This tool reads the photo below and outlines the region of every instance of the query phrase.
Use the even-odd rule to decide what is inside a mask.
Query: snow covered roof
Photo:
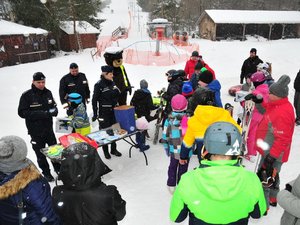
[[[76,31],[81,34],[99,33],[100,33],[100,31],[89,23],[85,21],[76,21]],[[73,25],[73,21],[62,21],[60,27],[62,30],[68,34],[74,34]]]
[[[252,24],[296,24],[300,23],[300,11],[276,11],[248,10],[205,10],[205,11],[215,23],[229,23]],[[202,18],[200,16],[199,20]]]
[[[17,35],[21,34],[25,35],[32,34],[48,34],[48,31],[40,28],[35,28],[27,26],[26,26],[12,22],[1,19],[0,20],[0,35]]]

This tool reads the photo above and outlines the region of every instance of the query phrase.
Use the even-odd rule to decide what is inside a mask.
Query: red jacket
[[[289,157],[292,139],[295,123],[295,118],[294,109],[291,103],[289,102],[287,97],[273,102],[263,103],[262,105],[266,110],[261,121],[258,126],[256,134],[256,140],[261,139],[269,145],[270,153],[271,156],[277,159],[282,155],[282,162],[287,162]],[[256,145],[257,150],[263,155],[264,153],[262,149]]]
[[[197,64],[198,60],[195,60],[189,59],[186,63],[184,71],[185,71],[187,78],[187,79],[191,79],[192,75],[194,72],[195,65]],[[209,67],[208,64],[206,64],[203,60],[202,62],[203,64],[206,69],[210,71],[213,75],[213,79],[217,79],[215,78],[215,74],[214,70]]]

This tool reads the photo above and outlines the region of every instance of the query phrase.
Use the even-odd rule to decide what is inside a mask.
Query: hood
[[[147,97],[150,93],[151,92],[147,92],[142,89],[138,89],[137,91],[136,89],[136,92],[134,96],[134,98],[138,100],[142,100]]]
[[[221,89],[221,85],[219,81],[218,80],[214,80],[208,84],[207,87],[208,88],[213,91],[216,92],[216,91],[220,91]]]
[[[99,185],[101,182],[101,176],[110,172],[111,171],[103,162],[100,157],[95,148],[86,143],[83,142],[74,144],[66,148],[63,152],[60,172],[59,179],[63,181],[65,187],[69,189],[80,190],[87,189],[93,186]]]
[[[35,166],[34,164],[30,164],[30,165],[23,169],[19,171],[17,171],[7,175],[7,174],[0,173],[0,199],[5,199],[16,194],[21,190],[25,188],[29,183],[40,178],[41,176],[40,172],[38,170]]]
[[[208,126],[215,122],[219,121],[230,122],[232,123],[239,128],[241,132],[241,128],[231,116],[229,112],[226,110],[222,108],[213,106],[205,105],[198,105],[194,113],[194,116],[191,117],[188,122],[188,127],[195,131],[199,131],[202,130],[202,134],[198,137],[203,137],[205,131]]]
[[[238,193],[246,189],[244,179],[245,174],[240,171],[245,169],[237,164],[237,160],[230,160],[210,161],[202,160],[201,165],[207,168],[200,168],[196,169],[192,175],[193,184],[195,188],[197,193],[203,193],[203,195],[220,202],[226,202],[231,199],[235,196],[238,196]]]

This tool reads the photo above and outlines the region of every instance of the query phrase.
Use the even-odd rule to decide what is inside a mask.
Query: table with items
[[[119,128],[110,127],[110,128],[103,129],[86,135],[86,136],[77,133],[73,133],[61,136],[59,139],[60,143],[55,145],[54,145],[41,149],[41,152],[47,157],[53,161],[58,162],[62,161],[62,154],[63,150],[69,146],[69,145],[82,142],[86,142],[97,149],[102,146],[108,144],[122,140],[126,142],[130,145],[129,152],[129,156],[131,159],[131,152],[133,148],[139,149],[137,143],[131,137],[141,131],[136,130],[130,133],[123,129]],[[148,166],[148,160],[146,155],[144,151],[140,151],[144,156],[146,164]]]

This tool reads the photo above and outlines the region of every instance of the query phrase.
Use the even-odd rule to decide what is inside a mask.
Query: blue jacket
[[[221,89],[221,85],[219,81],[217,80],[213,80],[213,81],[209,83],[206,87],[215,93],[215,102],[216,106],[221,107],[223,107],[221,99],[220,91]]]
[[[27,167],[19,171],[14,172],[8,175],[0,172],[0,225],[19,225],[19,218],[18,214],[19,212],[17,206],[20,201],[21,196],[20,192],[22,192],[23,206],[23,215],[27,214],[23,220],[23,225],[61,225],[60,220],[54,211],[50,191],[50,186],[46,180],[41,175],[34,165],[32,164]]]

